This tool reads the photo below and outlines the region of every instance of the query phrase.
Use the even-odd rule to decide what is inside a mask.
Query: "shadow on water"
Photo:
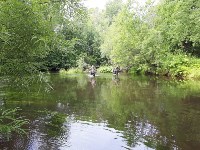
[[[113,149],[117,150],[126,149],[167,149],[186,149],[197,150],[200,146],[200,108],[200,82],[189,81],[181,82],[166,80],[156,79],[145,77],[133,77],[121,75],[117,78],[109,74],[103,74],[94,78],[90,78],[85,75],[76,75],[60,76],[57,74],[50,74],[48,78],[54,90],[47,92],[37,91],[39,84],[33,84],[31,90],[20,92],[20,88],[1,88],[1,99],[2,107],[9,108],[20,107],[23,111],[20,113],[30,119],[29,132],[27,137],[22,137],[14,138],[9,142],[4,142],[0,141],[0,148],[7,149],[75,149],[99,150],[106,149]],[[41,113],[45,110],[50,113]]]

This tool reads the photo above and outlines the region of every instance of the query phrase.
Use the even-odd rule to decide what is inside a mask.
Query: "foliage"
[[[101,65],[101,55],[99,47],[100,41],[93,25],[86,10],[80,0],[70,1],[65,0],[63,1],[47,1],[41,2],[37,0],[23,1],[9,0],[7,1],[1,1],[0,12],[0,47],[1,51],[0,55],[1,63],[0,65],[1,73],[6,74],[18,74],[22,75],[26,73],[30,74],[39,70],[41,71],[52,70],[59,70],[63,68],[67,69],[71,67],[77,67],[77,61],[82,54],[86,54],[84,61],[89,64]]]
[[[108,20],[109,25],[111,25],[115,16],[119,13],[122,8],[123,4],[122,0],[110,0],[112,1],[108,1],[106,4],[105,14],[105,18],[109,19]]]
[[[57,34],[58,39],[54,42],[54,45],[52,50],[46,58],[46,62],[45,65],[51,70],[58,70],[62,68],[67,69],[71,68],[72,67],[80,67],[81,63],[83,64],[81,65],[87,64],[91,64],[100,65],[102,61],[101,55],[99,47],[100,43],[99,35],[95,28],[94,24],[93,26],[93,21],[89,14],[86,13],[88,12],[81,7],[78,9],[83,10],[82,14],[78,13],[74,16],[73,15],[73,19],[65,19],[62,24],[62,27],[58,29]],[[81,60],[82,62],[79,61]]]
[[[44,60],[45,60],[43,64],[44,64],[42,69],[47,70],[52,70],[56,71],[62,68],[69,68],[75,64],[77,62],[75,61],[76,57],[74,53],[73,55],[74,48],[75,42],[76,44],[76,39],[74,39],[66,41],[60,37],[56,37],[58,38],[54,41],[55,43],[53,44],[55,44],[52,50],[50,50],[49,54],[47,56]]]
[[[109,56],[113,62],[114,63],[127,64],[127,62],[132,62],[129,60],[133,59],[130,57],[132,57],[131,53],[132,53],[129,48],[134,48],[134,45],[133,47],[132,42],[128,41],[132,35],[126,28],[122,23],[123,22],[127,19],[131,18],[130,17],[126,17],[127,13],[127,12],[124,8],[123,11],[119,13],[112,25],[109,28],[106,35],[105,34],[105,39],[103,45],[101,46],[103,54]],[[127,48],[127,49],[124,48],[125,44]],[[126,21],[129,22],[129,20]]]
[[[98,68],[98,72],[103,73],[112,73],[113,68],[111,67],[113,66],[102,66]]]
[[[156,29],[160,31],[165,40],[166,41],[162,44],[168,44],[169,47],[171,51],[173,51],[177,49],[181,49],[185,51],[186,52],[199,56],[199,51],[200,45],[199,41],[200,37],[199,32],[200,28],[198,24],[199,24],[199,8],[200,2],[195,0],[182,1],[176,0],[172,1],[164,0],[159,6],[158,4],[157,13],[158,17],[156,19]]]
[[[192,57],[192,55],[199,56],[199,43],[200,45],[199,36],[199,29],[198,22],[200,17],[196,14],[199,10],[199,2],[191,0],[187,1],[170,1],[164,0],[156,5],[150,1],[143,6],[138,6],[135,1],[128,1],[126,5],[118,12],[111,25],[107,28],[105,37],[104,35],[101,47],[101,53],[110,58],[112,63],[116,63],[126,67],[131,68],[130,72],[135,73],[162,75],[185,78],[191,78],[189,77],[199,78],[199,73],[195,70],[199,67],[195,67],[197,63],[194,62],[196,58]]]
[[[69,68],[71,69],[67,70],[67,74],[81,73],[83,73],[82,69],[76,68]]]
[[[73,74],[79,73],[83,73],[82,69],[76,68],[71,68],[67,70],[63,69],[62,69],[59,71],[60,75]]]
[[[40,13],[36,13],[37,11],[32,6],[25,2],[14,0],[10,0],[6,1],[1,1],[0,10],[0,53],[1,65],[0,63],[1,74],[7,75],[9,74],[13,75],[13,74],[17,75],[30,74],[38,70],[36,69],[39,68],[40,64],[37,60],[39,58],[44,58],[49,49],[48,44],[51,39],[48,37],[51,37],[53,33],[50,26],[47,21],[43,18],[44,16]]]
[[[17,108],[16,108],[14,109],[1,110],[0,123],[0,138],[7,138],[7,139],[11,138],[12,134],[16,133],[21,135],[26,134],[26,130],[21,127],[29,123],[30,122],[26,119],[21,118],[23,117],[18,117],[17,112],[21,109]]]
[[[199,57],[200,40],[199,33],[199,1],[192,0],[184,1],[175,0],[173,1],[164,0],[156,5],[153,2],[149,1],[143,6],[138,5],[137,1],[128,1],[124,4],[121,0],[115,0],[109,1],[106,5],[106,9],[101,11],[97,9],[87,10],[79,0],[70,1],[66,0],[62,1],[49,1],[27,0],[23,1],[11,0],[1,1],[0,10],[0,69],[1,74],[22,76],[25,74],[31,74],[35,72],[51,70],[57,71],[63,68],[68,69],[74,67],[83,68],[89,64],[97,66],[116,63],[121,66],[131,68],[137,72],[175,76],[188,76],[191,71],[184,71],[185,66],[180,58],[186,54],[188,59],[192,61],[193,56]],[[177,71],[173,70],[178,67]],[[186,67],[193,67],[191,65]]]
[[[53,24],[54,35],[52,43],[50,45],[50,51],[46,57],[42,60],[44,61],[43,66],[44,67],[40,69],[57,71],[63,68],[67,69],[71,67],[75,67],[77,65],[76,62],[82,50],[83,49],[77,49],[77,44],[82,40],[80,36],[79,36],[82,32],[83,31],[83,27],[82,26],[87,18],[86,16],[86,12],[84,8],[80,2],[80,0],[76,0],[74,1],[60,1],[52,2],[52,9],[50,9],[51,21],[50,23]]]

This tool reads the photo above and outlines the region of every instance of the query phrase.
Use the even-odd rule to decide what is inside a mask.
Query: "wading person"
[[[90,69],[90,75],[91,75],[95,77],[96,71],[96,69],[93,64]]]
[[[113,75],[119,76],[118,75],[119,71],[120,73],[120,68],[117,64],[117,67],[113,68]]]

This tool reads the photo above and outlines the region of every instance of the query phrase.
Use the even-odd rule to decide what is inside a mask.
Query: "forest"
[[[97,9],[99,8],[90,9],[85,6],[82,0],[0,0],[0,73],[1,77],[8,77],[12,76],[12,82],[19,83],[19,80],[27,79],[27,75],[35,75],[46,72],[56,72],[73,69],[77,72],[81,72],[89,66],[94,65],[98,68],[100,72],[110,72],[112,67],[118,65],[130,74],[137,75],[135,74],[143,75],[162,76],[185,79],[200,79],[200,0],[160,0],[157,4],[154,1],[148,0],[145,5],[141,5],[135,0],[129,0],[125,2],[122,0],[110,0],[106,5],[105,9]],[[8,130],[7,126],[0,126],[0,132],[11,132],[27,122],[19,119],[14,122],[16,128],[11,129],[12,124]],[[5,110],[0,118],[0,125],[5,116],[14,113],[18,110]]]
[[[200,2],[197,0],[161,0],[156,4],[152,1],[147,1],[144,6],[139,5],[136,1],[130,0],[125,3],[121,0],[113,0],[108,2],[104,10],[86,8],[81,0],[1,0],[0,11],[0,57],[1,61],[0,68],[1,75],[16,75],[21,76],[25,74],[30,74],[42,71],[58,71],[62,69],[78,68],[81,69],[88,65],[94,65],[100,67],[104,67],[106,72],[106,66],[120,65],[122,68],[126,68],[130,73],[159,75],[163,76],[191,78],[200,78],[200,62],[199,58],[200,54],[199,50],[200,46],[200,20],[199,11]]]

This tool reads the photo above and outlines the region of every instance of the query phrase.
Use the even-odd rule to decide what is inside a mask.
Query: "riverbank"
[[[142,64],[138,64],[134,65],[128,69],[122,69],[123,73],[125,70],[128,74],[137,75],[148,75],[162,77],[164,76],[167,77],[174,79],[193,80],[200,80],[200,60],[197,58],[190,57],[184,56],[174,56],[172,57],[162,61],[162,64],[161,62],[156,64],[150,64],[146,63]],[[84,73],[84,72],[82,69],[78,68],[71,68],[67,70],[63,69],[62,69],[58,72],[63,75],[65,74]],[[102,73],[112,73],[112,66],[100,66],[97,70],[97,72]]]

